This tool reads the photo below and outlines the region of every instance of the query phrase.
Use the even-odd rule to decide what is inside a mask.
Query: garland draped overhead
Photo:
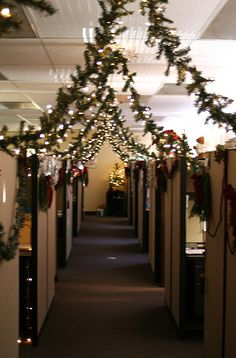
[[[135,0],[98,0],[102,12],[95,29],[94,44],[88,43],[84,55],[85,64],[83,70],[80,65],[76,67],[76,74],[71,76],[72,84],[64,88],[59,89],[55,108],[49,108],[40,119],[40,129],[36,130],[22,123],[18,134],[12,137],[7,134],[7,126],[2,127],[0,148],[10,151],[12,146],[17,153],[22,150],[31,148],[38,153],[55,153],[62,156],[69,156],[85,162],[93,158],[106,139],[124,161],[137,153],[143,158],[155,157],[155,153],[149,153],[148,148],[140,144],[124,123],[125,121],[117,97],[117,93],[108,83],[110,76],[116,74],[120,74],[124,80],[123,92],[129,93],[129,103],[136,121],[143,121],[145,125],[145,133],[151,133],[153,142],[159,152],[166,138],[162,127],[158,127],[151,118],[151,109],[140,103],[140,96],[133,85],[136,74],[129,71],[128,60],[116,44],[116,37],[128,29],[122,25],[121,18],[133,14],[124,7]],[[235,113],[225,113],[224,109],[233,101],[226,97],[212,93],[208,93],[205,88],[210,80],[203,77],[202,73],[190,64],[189,48],[182,48],[180,39],[170,19],[165,17],[165,11],[168,0],[141,0],[140,5],[140,11],[142,15],[147,15],[149,22],[146,45],[152,47],[157,46],[156,60],[165,55],[167,63],[165,74],[168,75],[171,67],[175,68],[178,76],[177,85],[184,83],[188,71],[191,75],[192,83],[185,85],[189,95],[194,93],[196,98],[195,103],[199,112],[208,111],[209,115],[207,120],[212,119],[215,124],[224,125],[227,130],[231,129],[236,132],[236,118]],[[60,143],[66,139],[68,131],[72,131],[74,125],[79,123],[81,127],[65,152],[60,150]],[[187,137],[179,138],[177,155],[189,154],[190,150],[187,144]],[[45,9],[46,2],[42,1],[45,11],[53,13],[50,3]],[[32,2],[22,1],[22,3],[27,5]]]
[[[152,141],[160,155],[161,160],[174,149],[176,157],[183,155],[190,155],[190,149],[185,135],[177,138],[175,133],[163,131],[163,127],[158,127],[152,118],[151,108],[142,104],[140,96],[134,86],[135,73],[130,72],[128,65],[128,60],[122,50],[116,45],[116,37],[126,31],[127,27],[122,25],[121,19],[133,14],[125,7],[135,0],[98,0],[101,10],[101,15],[95,28],[94,44],[88,42],[84,54],[85,66],[76,66],[76,74],[71,77],[71,84],[59,89],[55,107],[47,110],[40,118],[40,127],[28,126],[25,122],[21,122],[18,134],[11,136],[6,125],[0,129],[0,149],[12,155],[26,156],[26,150],[38,154],[54,154],[58,156],[75,158],[84,163],[93,158],[106,140],[124,161],[131,158],[146,159],[159,156],[155,153],[151,152],[151,148],[139,143],[133,134],[125,124],[125,120],[121,110],[116,91],[109,85],[109,80],[114,73],[122,76],[124,83],[122,91],[128,94],[129,104],[137,122],[142,121],[144,125],[144,133],[151,133]],[[208,112],[208,117],[206,121],[212,120],[217,126],[224,126],[226,130],[233,130],[236,134],[236,114],[223,111],[233,101],[225,96],[207,92],[206,87],[211,80],[204,77],[202,73],[191,63],[192,59],[189,54],[189,48],[182,48],[181,41],[171,20],[164,15],[169,0],[140,0],[140,14],[148,16],[149,26],[148,25],[146,45],[157,48],[156,55],[157,60],[164,56],[167,62],[165,76],[169,74],[171,67],[177,71],[177,85],[184,84],[188,72],[191,76],[192,82],[186,85],[187,93],[195,95],[195,103],[198,113]],[[56,11],[47,0],[0,0],[0,11],[5,7],[12,9],[13,4],[30,6],[50,15]],[[13,17],[0,14],[0,36],[12,29],[20,26]],[[78,134],[73,136],[66,150],[61,150],[61,143],[65,141],[75,125],[79,125]],[[0,257],[3,251],[1,247],[5,247],[2,240],[4,230],[0,223]],[[17,223],[16,234],[20,227]],[[13,247],[17,247],[15,240]],[[17,216],[16,223],[20,222]],[[21,212],[22,206],[19,206]]]

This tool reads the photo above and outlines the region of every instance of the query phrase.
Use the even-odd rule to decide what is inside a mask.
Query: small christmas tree
[[[117,188],[123,186],[125,182],[125,175],[124,168],[121,168],[118,162],[117,161],[114,165],[114,167],[113,171],[109,176],[109,185],[111,189]]]

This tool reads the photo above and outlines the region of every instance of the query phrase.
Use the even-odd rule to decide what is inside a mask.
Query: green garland
[[[190,216],[199,216],[199,217],[201,221],[205,221],[209,220],[211,212],[211,189],[210,176],[208,172],[204,171],[200,173],[196,173],[192,174],[191,179],[193,180],[193,184],[195,193],[194,199],[194,203],[191,210]]]
[[[9,16],[6,16],[0,15],[0,37],[4,34],[6,33],[15,31],[20,29],[21,25],[21,22],[14,17],[14,9],[15,11],[17,5],[23,5],[29,7],[30,7],[41,12],[45,12],[47,15],[51,15],[55,13],[56,11],[52,5],[48,2],[45,0],[10,0],[12,1],[4,0],[0,0],[0,11],[4,8],[9,8],[10,12]]]
[[[225,160],[226,158],[227,153],[225,148],[224,145],[217,145],[216,147],[216,151],[214,153],[214,158],[216,162],[220,163],[220,162]]]
[[[32,127],[27,127],[22,124],[18,135],[11,137],[6,135],[6,128],[1,129],[4,140],[0,140],[0,146],[7,151],[12,146],[17,149],[26,148],[34,148],[37,152],[44,151],[52,151],[63,156],[70,156],[85,162],[93,158],[103,143],[107,139],[124,161],[138,154],[142,159],[155,158],[155,153],[149,153],[148,148],[138,143],[125,125],[116,95],[116,91],[107,84],[107,78],[116,73],[121,74],[125,80],[123,91],[130,92],[130,105],[136,121],[145,121],[145,133],[151,132],[154,141],[164,136],[163,128],[157,126],[151,118],[150,108],[140,104],[140,96],[133,86],[135,74],[129,71],[127,59],[119,48],[115,45],[116,37],[126,30],[125,26],[120,25],[120,18],[132,14],[124,7],[134,0],[98,0],[102,12],[95,30],[95,39],[94,44],[88,44],[84,53],[85,65],[84,70],[78,65],[76,74],[71,77],[73,85],[59,89],[56,106],[40,118],[41,131],[37,131]],[[177,84],[184,83],[188,71],[192,77],[192,83],[186,86],[189,94],[195,93],[198,112],[208,111],[212,120],[219,125],[225,124],[227,128],[236,131],[236,115],[223,112],[226,106],[231,103],[230,99],[219,95],[208,93],[205,88],[210,80],[203,77],[202,73],[190,64],[189,48],[182,49],[180,39],[172,25],[172,21],[165,16],[165,8],[168,3],[168,0],[142,0],[140,4],[142,15],[147,14],[150,24],[148,28],[148,37],[146,42],[147,46],[158,46],[156,58],[158,59],[164,55],[167,61],[167,68],[165,74],[168,75],[171,67],[175,67],[178,74]],[[64,140],[67,133],[78,122],[85,126],[74,139],[66,151],[60,152],[56,147],[60,148],[60,142]],[[156,145],[158,150],[160,141]]]
[[[0,222],[0,261],[3,260],[9,261],[15,257],[18,246],[18,236],[20,228],[23,227],[24,221],[24,210],[25,206],[26,188],[26,178],[25,163],[24,159],[20,158],[19,157],[18,162],[17,176],[19,181],[16,199],[17,206],[15,216],[15,221],[11,227],[9,236],[7,240],[4,240],[4,236],[7,234],[4,231],[3,225]]]
[[[165,16],[166,5],[168,4],[169,0],[141,0],[141,13],[148,16],[148,20],[150,24],[148,28],[148,37],[146,41],[146,44],[151,47],[157,46],[157,50],[156,59],[159,60],[161,56],[165,56],[167,63],[167,68],[164,74],[168,75],[171,67],[175,67],[178,75],[177,82],[177,86],[185,82],[187,72],[192,76],[192,83],[185,85],[189,95],[194,94],[196,98],[195,103],[199,113],[208,111],[209,115],[206,121],[212,120],[216,124],[220,126],[225,125],[227,130],[232,129],[236,134],[236,113],[227,113],[223,111],[228,105],[232,103],[232,100],[224,96],[219,95],[215,93],[211,93],[207,92],[206,87],[209,82],[213,81],[204,77],[201,72],[194,66],[189,64],[192,60],[189,54],[190,48],[180,48],[181,42],[176,30],[173,26],[173,21],[169,19]]]
[[[132,14],[124,7],[135,0],[98,0],[101,10],[101,15],[95,28],[95,40],[93,44],[87,44],[84,54],[85,63],[84,70],[80,66],[76,66],[76,74],[71,77],[72,85],[59,89],[55,108],[50,109],[40,117],[41,130],[37,130],[32,126],[26,126],[25,122],[21,122],[19,132],[13,136],[8,135],[7,127],[3,126],[0,133],[0,148],[8,153],[24,151],[26,148],[34,150],[38,153],[50,152],[61,156],[79,159],[83,164],[93,158],[106,139],[123,160],[137,159],[144,160],[157,157],[154,153],[149,153],[150,149],[139,143],[130,131],[124,124],[124,119],[119,104],[116,91],[108,85],[107,81],[110,76],[116,73],[122,75],[125,81],[123,91],[130,93],[129,100],[130,107],[134,114],[135,121],[145,121],[144,133],[151,133],[153,141],[156,145],[157,151],[163,149],[166,140],[173,139],[165,136],[166,132],[163,128],[157,126],[152,118],[151,109],[140,103],[140,96],[133,85],[135,74],[129,71],[127,59],[122,52],[116,45],[116,37],[126,31],[126,27],[119,24],[121,18]],[[177,85],[184,83],[188,72],[191,76],[193,82],[185,86],[189,94],[195,94],[195,104],[199,112],[207,111],[209,115],[207,120],[212,119],[214,123],[220,126],[225,125],[227,130],[231,129],[236,133],[236,113],[225,113],[224,110],[232,101],[226,97],[205,91],[210,80],[204,77],[196,67],[190,64],[189,48],[180,48],[181,43],[180,39],[172,25],[172,21],[164,16],[168,0],[142,0],[140,4],[141,8],[141,14],[147,15],[150,24],[146,44],[152,47],[157,46],[156,60],[164,55],[167,61],[167,68],[164,74],[168,75],[171,68],[175,68],[178,74]],[[20,0],[15,2],[34,7],[52,14],[54,10],[46,1]],[[68,132],[73,131],[73,126],[79,122],[83,128],[79,130],[78,135],[74,137],[65,151],[60,151],[60,143],[65,140]],[[190,155],[190,149],[185,135],[178,139],[178,150],[176,156]],[[4,25],[0,20],[0,33],[5,31]],[[0,4],[5,6],[9,2],[0,0]],[[3,234],[3,228],[1,228],[1,237]]]

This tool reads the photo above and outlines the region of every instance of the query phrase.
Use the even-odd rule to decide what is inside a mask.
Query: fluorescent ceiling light
[[[92,27],[88,27],[90,28],[83,27],[82,32],[83,39],[85,43],[93,43],[94,41],[94,28]]]

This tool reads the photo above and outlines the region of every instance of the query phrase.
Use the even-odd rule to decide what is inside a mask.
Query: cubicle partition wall
[[[18,317],[19,309],[19,267],[18,263],[19,257],[17,251],[15,258],[9,261],[4,260],[0,261],[0,285],[1,289],[0,298],[0,315],[1,319],[0,332],[0,347],[1,357],[8,358],[18,358],[18,345],[17,340],[19,336],[19,327],[18,329],[19,321]],[[15,207],[15,198],[17,183],[17,163],[15,159],[5,153],[0,151],[0,221],[4,228],[6,235],[3,240],[6,240],[14,217]]]
[[[76,237],[78,232],[78,222],[79,218],[78,213],[78,208],[79,190],[78,191],[79,184],[79,180],[77,176],[73,181],[73,237]]]
[[[138,238],[143,252],[148,252],[148,246],[149,238],[148,234],[149,224],[149,210],[147,200],[147,194],[148,196],[147,187],[147,182],[145,173],[146,171],[146,167],[145,167],[139,172],[138,183]],[[146,166],[146,163],[143,165]]]
[[[164,269],[165,253],[164,230],[165,224],[164,226],[165,218],[165,208],[164,193],[162,189],[162,188],[157,185],[155,193],[155,208],[156,206],[155,215],[156,219],[155,220],[155,278],[157,282],[160,286],[164,286]]]
[[[236,270],[236,255],[232,250],[232,245],[234,238],[231,223],[232,218],[235,223],[235,210],[231,211],[232,209],[230,200],[225,201],[223,193],[228,183],[233,186],[232,196],[232,206],[236,199],[236,192],[234,192],[236,185],[236,152],[233,150],[227,152],[227,158],[226,162],[217,163],[214,159],[214,153],[210,153],[210,164],[209,171],[211,180],[212,192],[212,213],[208,225],[208,231],[206,237],[206,259],[205,282],[205,312],[204,335],[204,357],[225,358],[236,357],[235,335],[236,329],[236,312],[235,308],[236,296],[236,282],[235,278]],[[222,210],[221,209],[221,200],[223,201]]]
[[[73,183],[73,237],[76,237],[80,230],[81,226],[82,219],[83,213],[83,186],[81,180],[79,180],[79,177],[75,177]]]
[[[26,161],[28,174],[27,179],[27,187],[25,211],[25,220],[24,225],[20,232],[19,238],[20,260],[20,338],[23,340],[32,339],[33,345],[37,344],[38,338],[49,309],[52,303],[55,293],[56,259],[56,238],[57,234],[56,225],[56,200],[55,189],[51,185],[51,198],[50,203],[47,208],[42,209],[39,205],[39,200],[40,190],[44,190],[39,183],[40,179],[39,171],[43,167],[47,168],[50,159],[47,158],[39,162],[38,157],[35,155]],[[48,193],[44,192],[45,196]]]
[[[165,279],[166,299],[166,303],[180,335],[185,330],[185,323],[184,310],[186,302],[185,301],[185,251],[186,229],[185,217],[186,179],[186,167],[185,158],[180,158],[179,167],[174,174],[172,178],[167,180],[167,191],[165,195]],[[167,163],[170,173],[173,163],[173,159],[168,159]]]
[[[173,208],[173,186],[172,180],[167,180],[167,184],[166,191],[163,195],[164,207],[164,225],[163,229],[164,233],[164,276],[165,298],[167,307],[171,308],[172,304],[172,266],[173,246],[172,242],[173,236],[172,224]],[[170,167],[172,164],[172,158],[166,163]]]
[[[80,231],[83,218],[83,208],[84,202],[83,204],[84,193],[84,189],[83,184],[79,179],[78,184],[78,189],[77,208],[77,234]]]
[[[208,225],[209,231],[213,233],[220,222],[218,230],[214,238],[207,233],[206,236],[206,250],[205,273],[205,302],[204,343],[204,352],[206,358],[211,357],[222,357],[223,329],[223,320],[224,282],[224,255],[225,257],[224,225],[225,217],[223,212],[221,223],[220,220],[220,209],[224,171],[224,166],[223,162],[219,163],[215,162],[214,159],[213,153],[210,153],[209,162],[210,160],[210,165],[209,172],[211,181],[212,203],[212,211]]]
[[[126,195],[127,213],[128,221],[131,226],[132,224],[132,198],[131,181],[130,169],[129,167],[125,170],[127,170],[126,175]]]
[[[149,241],[148,246],[149,244],[149,259],[153,273],[155,274],[155,261],[156,239],[156,202],[155,198],[156,194],[156,161],[150,161],[148,164],[148,185],[149,207],[149,226],[148,231]]]
[[[164,195],[161,188],[158,187],[157,182],[157,161],[150,161],[148,164],[148,168],[146,184],[145,201],[147,218],[146,221],[147,228],[146,232],[149,238],[148,244],[149,258],[154,275],[155,279],[159,285],[163,286],[164,272],[164,219],[165,215],[164,210]]]
[[[138,192],[139,181],[138,176],[139,178],[139,172],[138,174],[135,166],[136,164],[137,163],[133,162],[131,164],[131,178],[130,176],[131,182],[131,212],[132,218],[131,216],[131,221],[134,231],[135,238],[136,237],[138,237],[138,224],[139,226],[138,219],[138,208],[139,204],[138,201],[139,197]]]
[[[143,249],[143,238],[144,240],[143,233],[143,226],[144,222],[143,221],[144,215],[144,211],[143,198],[144,192],[143,179],[144,175],[143,170],[140,170],[140,172],[138,178],[138,239],[141,246]]]
[[[46,212],[38,210],[37,219],[38,223],[37,224],[38,229],[37,238],[37,287],[37,333],[39,334],[44,322],[53,300],[55,293],[56,262],[56,239],[57,235],[56,226],[56,196],[54,191],[51,205]]]
[[[72,185],[70,184],[66,184],[66,261],[67,261],[71,253],[73,240],[73,192]]]
[[[167,190],[164,196],[164,206],[165,218],[164,225],[165,255],[165,277],[164,282],[166,298],[166,304],[176,326],[179,336],[183,336],[187,330],[203,329],[203,296],[201,284],[201,276],[204,270],[204,249],[202,248],[204,239],[204,234],[198,217],[190,218],[188,213],[189,199],[190,195],[187,183],[188,174],[185,158],[180,158],[178,167],[173,174],[167,180]],[[169,158],[167,162],[169,174],[173,172],[173,159]],[[191,231],[190,238],[187,228],[189,219],[195,230]]]
[[[236,310],[235,306],[236,298],[236,282],[235,278],[236,274],[236,253],[232,254],[227,246],[226,257],[226,266],[225,299],[225,357],[232,357],[236,356],[236,344],[235,340],[236,324]],[[233,233],[233,230],[230,221],[232,220],[236,223],[235,211],[236,193],[235,191],[232,201],[232,205],[228,200],[227,205],[226,217],[227,219],[227,232],[229,236],[229,242],[231,246],[233,242],[236,238],[236,232]],[[227,174],[228,184],[231,184],[236,191],[236,152],[234,151],[228,151],[228,167]]]
[[[133,223],[135,236],[138,237],[139,225],[138,211],[139,205],[139,201],[138,188],[139,180],[137,176],[135,176],[133,184],[134,184],[133,193]]]
[[[64,160],[62,165],[63,179],[61,185],[57,190],[57,205],[56,209],[57,213],[57,233],[58,231],[57,240],[57,266],[62,268],[66,267],[66,264],[71,252],[72,247],[73,235],[73,189],[72,184],[68,182],[66,178],[67,174],[70,164],[67,160]]]

